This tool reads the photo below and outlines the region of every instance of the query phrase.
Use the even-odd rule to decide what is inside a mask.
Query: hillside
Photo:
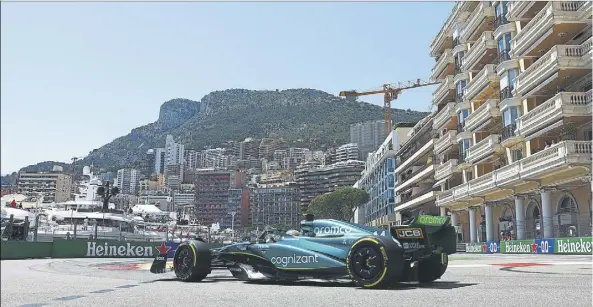
[[[166,102],[161,106],[158,121],[134,129],[129,133],[91,152],[79,165],[89,165],[92,161],[95,166],[112,169],[137,164],[147,149],[164,146],[166,134],[171,134],[189,149],[202,149],[206,146],[218,146],[229,140],[239,141],[249,137],[262,137],[274,134],[281,136],[292,146],[310,146],[310,140],[315,138],[316,150],[349,142],[349,125],[353,123],[383,118],[382,107],[362,102],[348,101],[322,91],[311,89],[291,89],[279,91],[257,91],[241,89],[231,89],[222,91],[216,91],[204,96],[200,102],[184,99],[174,99]],[[428,113],[394,109],[393,115],[395,121],[418,121]]]

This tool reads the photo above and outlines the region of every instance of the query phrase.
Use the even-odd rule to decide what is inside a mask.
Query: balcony
[[[548,176],[563,170],[566,168],[578,165],[584,165],[590,167],[592,162],[592,145],[591,141],[563,141],[548,148],[534,154],[521,160],[520,174],[522,179],[537,179]]]
[[[508,9],[507,18],[511,21],[515,21],[521,19],[530,19],[545,6],[546,2],[542,1],[541,2],[535,1],[509,1],[508,4]]]
[[[456,118],[455,106],[455,102],[450,102],[440,111],[437,114],[434,118],[433,123],[433,129],[438,130],[444,126],[449,122],[452,122],[454,118]]]
[[[452,53],[452,49],[446,49],[442,55],[439,58],[435,64],[434,68],[432,69],[431,78],[435,80],[440,80],[445,77],[449,75],[453,75],[454,69],[453,70],[454,58]]]
[[[501,135],[489,135],[489,136],[469,148],[466,159],[467,162],[474,164],[478,162],[487,158],[495,153],[499,153],[504,151],[504,148],[500,145]]]
[[[436,181],[443,179],[444,179],[450,176],[454,173],[458,171],[457,164],[457,159],[450,159],[445,163],[441,165],[440,165],[436,168],[434,177]]]
[[[456,201],[466,201],[471,199],[471,197],[468,192],[469,188],[469,187],[468,183],[465,183],[458,186],[453,189],[453,195]]]
[[[473,197],[478,196],[484,196],[496,190],[495,180],[496,176],[496,172],[490,172],[492,173],[485,174],[468,182],[468,194]]]
[[[582,116],[591,117],[592,90],[585,92],[562,92],[557,94],[553,97],[517,119],[517,129],[521,136],[526,137],[538,131],[550,126],[560,120],[566,117]]]
[[[445,206],[450,204],[454,202],[455,201],[453,193],[454,190],[453,189],[449,189],[437,195],[435,204],[438,206]]]
[[[433,104],[438,105],[444,102],[448,102],[454,99],[455,91],[455,85],[453,76],[447,76],[441,83],[433,93]]]
[[[447,149],[448,149],[458,144],[456,138],[457,131],[453,130],[450,130],[442,136],[435,142],[434,149],[434,153],[436,154],[440,154],[447,151]]]
[[[465,55],[462,62],[462,69],[465,71],[471,71],[478,70],[481,66],[492,62],[492,58],[493,59],[497,57],[497,43],[494,39],[492,31],[484,31],[480,37],[477,42],[474,43]]]
[[[520,178],[520,162],[515,162],[500,168],[495,171],[495,176],[496,186],[500,188],[506,188],[511,187],[515,185],[519,182]]]
[[[509,22],[506,16],[495,16],[494,27],[494,29],[498,29],[500,27],[504,25],[509,24]]]
[[[513,123],[506,126],[502,129],[501,138],[501,143],[503,146],[507,146],[517,144],[512,139],[517,137],[519,136],[516,132],[517,123]]]
[[[531,95],[538,94],[538,91],[547,90],[555,90],[561,86],[563,81],[572,78],[579,78],[584,76],[591,68],[591,38],[581,45],[561,45],[555,46],[519,75],[516,79],[516,92],[520,95],[525,97],[528,92]]]
[[[452,44],[453,26],[454,22],[459,21],[464,21],[469,14],[469,10],[475,6],[475,2],[457,2],[436,37],[433,40],[430,46],[430,56],[435,57],[442,53],[445,49],[452,48]]]
[[[501,113],[498,107],[498,100],[490,99],[483,104],[479,107],[465,119],[465,129],[469,131],[474,132],[481,125],[487,121],[494,117],[500,117]]]
[[[513,54],[519,56],[537,56],[540,50],[547,50],[556,45],[565,43],[586,27],[588,19],[581,16],[591,8],[591,1],[551,1],[512,39],[511,48]],[[588,20],[592,17],[589,13]]]
[[[462,41],[470,42],[475,41],[480,34],[492,26],[488,25],[494,20],[495,13],[495,9],[491,6],[490,2],[479,2],[479,3],[475,10],[471,13],[469,18],[466,22],[464,29],[461,34]]]
[[[493,89],[497,89],[499,86],[499,77],[496,72],[496,68],[494,64],[487,64],[467,85],[464,91],[464,95],[465,99],[470,101],[475,100],[480,100],[486,97],[491,97],[491,91],[484,89],[489,89],[491,84]]]

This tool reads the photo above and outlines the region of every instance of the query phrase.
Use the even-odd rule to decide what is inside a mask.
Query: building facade
[[[430,55],[437,58],[431,77],[442,81],[433,94],[433,104],[439,108],[432,125],[438,134],[433,151],[441,163],[435,170],[435,178],[440,183],[441,191],[436,200],[436,205],[451,216],[465,242],[499,241],[503,231],[509,231],[515,239],[550,238],[572,236],[591,236],[591,61],[592,49],[591,26],[591,2],[543,2],[525,1],[503,2],[458,2],[430,47]]]
[[[59,202],[64,202],[70,199],[72,182],[72,177],[70,174],[47,172],[49,173],[31,173],[23,172],[19,174],[18,183],[18,193],[29,197],[38,198],[42,196],[44,203]]]
[[[335,162],[345,162],[351,160],[360,160],[359,155],[359,148],[357,144],[355,143],[348,143],[350,144],[345,144],[338,147],[335,152]]]
[[[375,225],[387,216],[394,213],[395,203],[395,192],[394,190],[396,182],[395,165],[395,153],[399,148],[408,138],[407,134],[412,128],[412,124],[399,123],[376,151],[369,155],[360,179],[355,183],[354,187],[365,190],[369,196],[369,201],[363,205],[355,209],[354,222],[362,224]]]
[[[127,168],[122,169],[117,170],[116,185],[119,189],[119,194],[135,195],[138,193],[139,189],[140,175],[140,171],[135,169]]]
[[[250,194],[249,211],[249,222],[252,227],[258,227],[261,229],[266,226],[279,225],[296,228],[298,227],[302,218],[301,213],[299,186],[294,182],[280,184],[266,185],[251,188]]]
[[[375,121],[371,121],[356,123],[350,125],[350,142],[358,144],[359,152],[359,156],[358,160],[366,161],[368,155],[376,151],[385,139],[386,135],[390,131],[385,131],[385,120],[377,120]]]
[[[361,161],[351,160],[352,161],[340,162],[327,166],[320,166],[308,163],[303,164],[296,169],[294,173],[296,182],[299,188],[302,213],[306,211],[311,200],[316,196],[339,190],[345,187],[351,187],[360,179],[361,173],[364,169],[365,163]]]

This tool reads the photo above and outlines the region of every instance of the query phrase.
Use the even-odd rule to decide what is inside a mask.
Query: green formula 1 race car
[[[450,217],[426,216],[418,216],[408,225],[400,225],[385,229],[366,226],[330,219],[315,219],[310,215],[302,222],[300,230],[291,230],[280,233],[268,230],[263,232],[257,242],[247,242],[237,243],[218,248],[209,248],[208,244],[200,240],[194,240],[183,243],[175,251],[172,270],[180,281],[200,281],[205,278],[215,269],[221,268],[228,269],[233,276],[241,280],[259,279],[254,275],[273,280],[323,279],[332,280],[349,277],[356,284],[364,288],[382,288],[401,282],[431,282],[440,278],[447,269],[448,255],[456,253],[456,235],[454,227],[450,225]],[[156,256],[151,268],[152,273],[167,273],[167,253]]]

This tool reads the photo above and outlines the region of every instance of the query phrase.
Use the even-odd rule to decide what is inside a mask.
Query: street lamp
[[[236,211],[232,211],[228,212],[232,217],[231,225],[232,235],[232,240],[234,240],[234,234],[235,236],[234,229],[234,221],[236,213]]]

